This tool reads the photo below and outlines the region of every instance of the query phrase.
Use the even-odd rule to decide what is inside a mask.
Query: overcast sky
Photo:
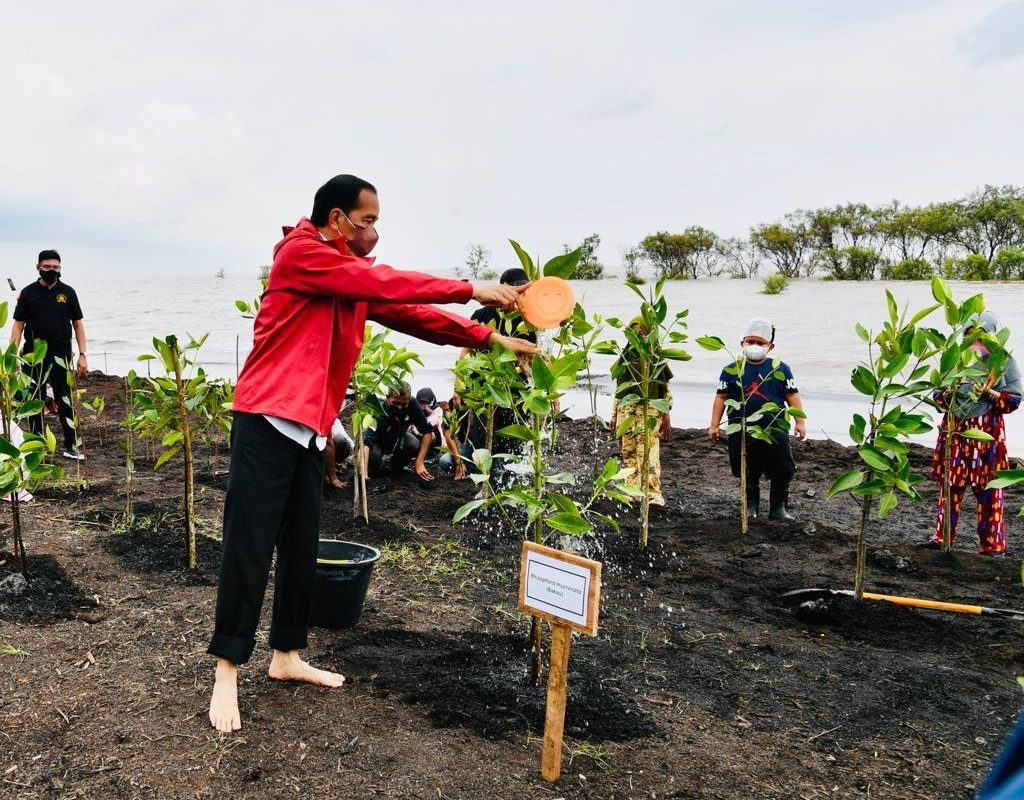
[[[702,224],[731,235],[796,208],[856,200],[924,202],[957,196],[985,183],[1024,183],[1024,0],[861,0],[851,3],[792,0],[637,1],[439,0],[432,2],[202,2],[10,3],[0,25],[0,255],[6,274],[30,271],[42,246],[61,249],[67,273],[126,275],[139,271],[250,272],[269,260],[281,227],[309,213],[314,190],[333,173],[352,172],[378,185],[381,203],[379,258],[396,266],[442,270],[463,262],[469,242],[487,245],[498,268],[510,263],[507,236],[544,255],[598,231],[603,261],[618,265],[620,251],[652,231]]]

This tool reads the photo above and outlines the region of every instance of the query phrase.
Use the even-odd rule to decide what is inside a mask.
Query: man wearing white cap
[[[740,423],[742,416],[752,417],[771,403],[783,409],[786,405],[802,410],[802,403],[789,365],[776,359],[769,360],[768,355],[774,348],[775,326],[763,317],[748,321],[741,340],[743,373],[739,376],[731,364],[722,371],[718,389],[713,406],[708,439],[717,440],[720,435],[720,425],[727,401],[731,400],[728,420],[730,424]],[[746,446],[746,487],[748,514],[757,518],[760,508],[760,480],[762,475],[770,479],[770,504],[769,519],[787,521],[794,519],[787,508],[789,486],[796,468],[789,442],[789,425],[781,414],[769,411],[758,421],[762,428],[770,421],[770,442],[748,435]],[[740,477],[740,433],[734,432],[728,436],[730,464],[734,476]],[[796,418],[794,436],[803,440],[807,434],[804,418]]]

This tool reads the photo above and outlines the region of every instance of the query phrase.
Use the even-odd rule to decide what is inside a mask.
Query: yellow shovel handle
[[[980,616],[983,612],[983,606],[970,605],[898,596],[894,596],[864,592],[863,597],[868,599],[888,602],[903,606],[955,612]]]

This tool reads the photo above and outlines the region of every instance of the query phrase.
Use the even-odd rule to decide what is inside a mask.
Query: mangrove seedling
[[[927,379],[931,371],[930,362],[938,352],[936,332],[918,324],[940,306],[930,305],[910,314],[906,306],[901,313],[891,292],[886,290],[888,317],[877,334],[858,322],[854,329],[867,346],[867,358],[852,370],[851,383],[858,393],[869,398],[868,415],[854,414],[849,431],[863,466],[842,474],[829,489],[828,498],[848,491],[860,507],[854,582],[855,599],[862,599],[865,574],[867,531],[874,503],[878,499],[878,517],[883,518],[896,507],[900,495],[916,501],[921,499],[916,487],[926,476],[912,472],[908,457],[910,436],[930,431],[932,426],[927,414],[920,410],[929,398],[934,384]]]
[[[17,343],[8,341],[0,356],[0,421],[3,425],[0,440],[0,497],[7,497],[10,503],[12,526],[12,556],[19,565],[25,579],[29,577],[28,560],[24,544],[19,493],[29,491],[48,479],[60,479],[63,471],[46,459],[54,454],[56,439],[48,427],[43,427],[43,434],[22,433],[19,422],[43,414],[43,400],[32,397],[32,382],[28,371],[43,363],[46,351],[46,342],[37,338],[32,351],[19,355]],[[0,328],[6,324],[9,311],[7,302],[0,302]]]
[[[639,543],[641,548],[646,548],[649,536],[650,482],[652,458],[652,438],[657,435],[660,420],[672,410],[668,383],[672,376],[669,361],[688,361],[691,355],[679,345],[686,342],[688,309],[676,312],[670,322],[667,301],[662,292],[667,278],[663,276],[646,292],[634,283],[626,282],[626,286],[640,298],[639,314],[632,322],[622,328],[625,342],[598,342],[595,351],[618,356],[611,369],[611,376],[616,385],[615,437],[635,437],[640,443],[640,462],[634,478],[641,498],[641,525]],[[618,320],[608,320],[614,326],[620,324]]]
[[[179,453],[184,457],[184,503],[186,543],[186,562],[189,570],[197,567],[194,502],[193,436],[195,411],[209,398],[211,390],[205,371],[198,365],[197,354],[209,335],[205,334],[197,340],[192,338],[182,347],[175,334],[153,339],[154,353],[140,355],[138,359],[144,361],[158,361],[163,367],[165,375],[156,377],[147,377],[135,394],[135,401],[139,411],[134,429],[142,436],[159,442],[163,449],[153,467],[158,469]]]
[[[389,330],[383,329],[375,332],[371,325],[366,325],[364,330],[363,345],[353,371],[349,385],[354,397],[354,406],[351,421],[355,442],[353,508],[353,518],[360,516],[368,523],[368,511],[365,474],[363,461],[364,433],[375,421],[384,415],[378,394],[403,385],[411,371],[413,363],[422,364],[420,357],[414,352],[405,347],[400,347],[388,340]]]

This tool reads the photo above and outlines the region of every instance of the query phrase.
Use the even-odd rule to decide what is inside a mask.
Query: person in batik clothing
[[[670,440],[672,433],[670,412],[648,406],[647,413],[652,422],[644,422],[642,402],[638,401],[620,407],[619,402],[630,395],[640,396],[645,379],[648,386],[648,401],[665,401],[671,408],[672,398],[669,382],[673,377],[670,369],[665,365],[654,375],[649,374],[651,366],[640,354],[632,344],[627,344],[620,358],[612,366],[611,373],[616,382],[610,425],[613,435],[621,429],[621,456],[624,466],[634,470],[626,480],[629,485],[643,492],[643,455],[646,443],[648,467],[646,481],[649,504],[655,506],[665,506],[665,501],[661,489],[660,439]],[[649,332],[641,317],[635,317],[629,327],[641,337],[647,336]]]
[[[1004,415],[1014,412],[1021,403],[1022,391],[1021,374],[1014,359],[1008,354],[1000,375],[992,375],[984,386],[969,383],[959,386],[950,410],[947,393],[936,393],[934,400],[945,412],[932,461],[931,476],[940,483],[936,528],[927,545],[936,549],[941,547],[944,526],[945,494],[941,489],[945,468],[945,437],[950,413],[953,417],[955,434],[971,429],[978,429],[993,437],[993,441],[982,441],[954,435],[951,450],[950,488],[951,502],[951,541],[955,540],[961,505],[968,488],[972,489],[977,502],[977,530],[980,554],[999,555],[1005,553],[1005,517],[1003,503],[1004,489],[986,489],[996,472],[1009,467],[1005,438]],[[979,315],[977,322],[965,330],[968,336],[978,327],[993,335],[1002,328],[995,313],[987,311]],[[989,351],[979,342],[972,346],[984,360]]]

